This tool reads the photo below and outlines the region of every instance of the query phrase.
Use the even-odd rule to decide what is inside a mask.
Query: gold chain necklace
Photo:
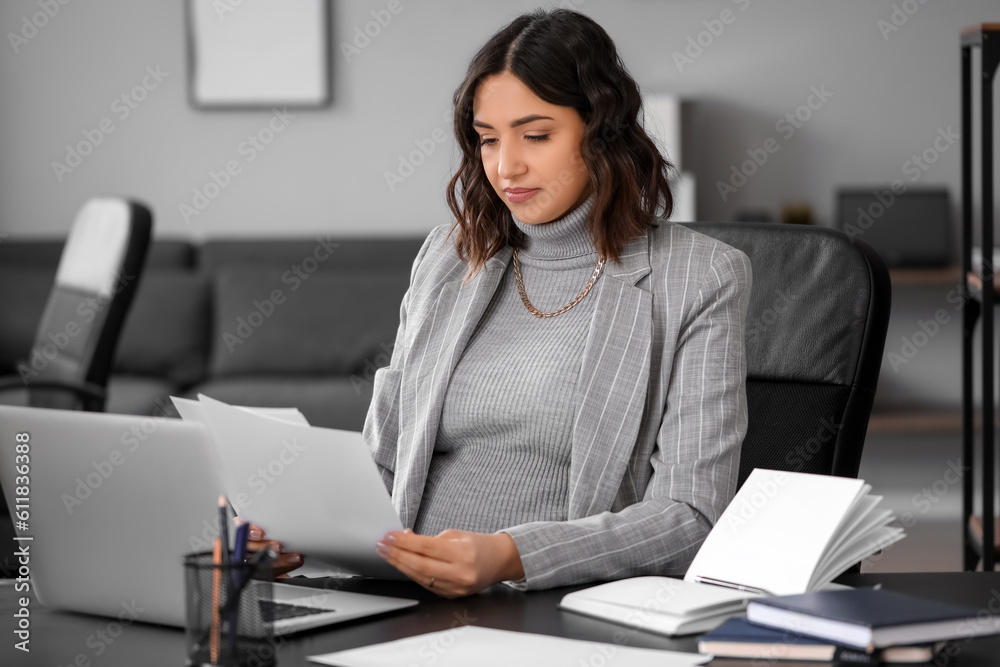
[[[602,258],[598,261],[597,265],[588,283],[581,293],[574,298],[569,304],[555,311],[547,313],[540,312],[532,305],[527,296],[525,290],[518,260],[518,252],[515,248],[513,251],[513,263],[517,288],[521,299],[529,312],[535,316],[540,318],[557,316],[569,310],[579,303],[589,292],[598,278],[605,264],[606,259]]]

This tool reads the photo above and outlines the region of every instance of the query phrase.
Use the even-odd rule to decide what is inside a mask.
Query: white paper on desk
[[[395,667],[412,664],[419,658],[424,665],[432,663],[437,667],[510,667],[551,667],[555,665],[601,665],[639,667],[688,667],[707,663],[713,656],[690,653],[638,648],[472,626],[461,626],[452,629],[349,650],[307,657],[312,662],[340,667]]]
[[[242,517],[265,528],[269,537],[281,541],[286,549],[329,561],[359,574],[386,579],[406,579],[401,573],[375,554],[375,543],[389,530],[403,530],[388,493],[361,433],[294,424],[240,409],[201,395],[200,403],[221,461],[223,481],[230,501]]]

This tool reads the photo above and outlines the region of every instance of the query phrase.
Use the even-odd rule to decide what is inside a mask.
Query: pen
[[[249,524],[237,517],[234,520],[236,526],[236,530],[234,539],[233,562],[234,565],[241,565],[245,559],[248,545],[249,528]],[[237,579],[234,575],[234,583]]]
[[[244,568],[244,562],[246,554],[249,524],[241,521],[238,517],[234,519],[236,526],[234,541],[234,547],[232,563],[233,567],[229,577],[230,593],[227,599],[227,605],[230,609],[229,616],[229,638],[230,656],[235,655],[236,650],[237,626],[237,602],[243,589],[241,585],[241,574]]]
[[[702,583],[740,591],[754,593],[764,595],[774,595],[764,589],[707,577],[701,576],[695,576],[693,580],[697,583]]]

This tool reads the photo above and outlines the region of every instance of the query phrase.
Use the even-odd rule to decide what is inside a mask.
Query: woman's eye
[[[480,147],[486,146],[491,144],[496,141],[494,138],[483,138],[480,142]]]
[[[549,135],[545,134],[546,135],[526,135],[526,137],[529,141],[540,142],[544,141],[548,139]]]

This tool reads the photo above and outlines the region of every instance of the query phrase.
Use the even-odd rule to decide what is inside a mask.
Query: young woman
[[[497,32],[476,55],[455,95],[455,132],[463,158],[446,194],[456,222],[431,230],[413,266],[390,366],[377,371],[365,434],[406,530],[385,535],[376,552],[410,578],[445,597],[466,595],[502,581],[519,588],[540,588],[644,574],[682,574],[735,491],[741,443],[746,429],[744,318],[752,272],[743,253],[665,220],[672,208],[665,161],[642,127],[640,94],[606,32],[586,15],[558,8],[522,15]]]

